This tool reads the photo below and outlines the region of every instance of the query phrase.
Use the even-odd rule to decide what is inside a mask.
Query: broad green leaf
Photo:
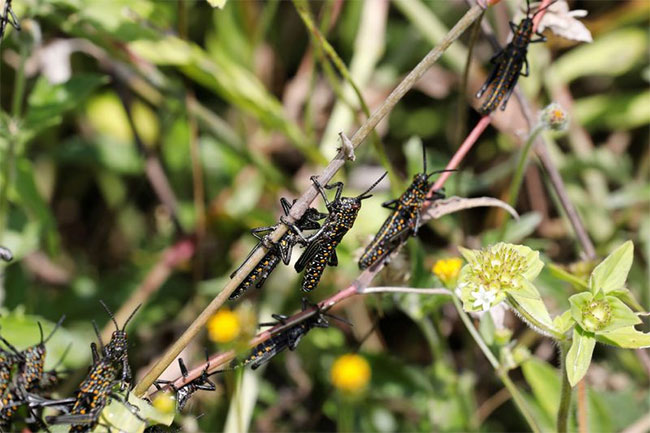
[[[633,252],[634,246],[632,241],[627,241],[614,251],[595,268],[591,275],[589,282],[590,290],[595,294],[601,290],[606,294],[614,290],[622,288],[625,284],[626,279],[632,264],[633,258]]]
[[[43,77],[39,78],[28,99],[27,110],[24,127],[35,133],[45,128],[59,123],[63,114],[68,111],[78,107],[94,90],[108,81],[105,76],[94,74],[79,74],[71,77],[67,82],[55,85],[51,84]]]
[[[613,32],[597,38],[592,44],[578,46],[567,52],[554,62],[549,75],[553,80],[557,80],[563,83],[568,83],[577,78],[590,75],[611,76],[617,76],[628,72],[637,65],[642,63],[648,49],[647,34],[639,28],[628,28]]]
[[[491,314],[483,314],[480,320],[479,329],[480,334],[488,345],[491,346],[494,344],[495,338],[495,325],[493,320]]]
[[[609,295],[614,296],[618,298],[638,312],[646,312],[645,308],[639,303],[633,294],[630,290],[626,288],[619,289],[609,292]]]
[[[45,338],[53,331],[55,324],[54,320],[60,319],[56,317],[49,320],[39,316],[27,315],[17,309],[8,314],[5,310],[0,317],[0,331],[2,336],[19,350],[23,350],[40,342],[40,333],[38,324],[40,321]],[[72,333],[65,329],[66,322],[64,321],[62,327],[58,328],[46,345],[45,369],[51,369],[65,356],[62,362],[65,367],[79,367],[87,361],[89,351],[83,351],[88,348],[85,343],[80,343],[80,338]],[[71,350],[66,352],[70,346]]]
[[[109,426],[122,432],[133,433],[142,433],[146,427],[148,422],[154,424],[172,425],[175,413],[173,411],[169,413],[164,413],[156,409],[148,402],[135,396],[132,392],[128,398],[129,403],[137,408],[137,410],[130,408],[122,401],[114,397],[109,404],[103,410],[100,417],[100,425],[94,431],[105,431],[105,426]]]
[[[567,354],[565,365],[569,382],[572,387],[576,385],[585,375],[589,367],[596,341],[595,338],[578,327],[574,327],[572,344]]]
[[[632,93],[598,94],[578,99],[575,102],[573,111],[576,118],[576,122],[582,125],[590,131],[611,130],[625,130],[639,127],[650,123],[650,91],[641,91]],[[605,206],[610,205],[606,202]]]
[[[568,310],[561,314],[562,315],[556,316],[553,320],[553,324],[555,329],[559,332],[563,334],[565,333],[576,323],[572,316],[571,310]]]
[[[623,348],[636,349],[650,347],[650,333],[644,333],[636,330],[633,326],[620,328],[610,332],[600,333],[595,337],[599,342]]]
[[[548,265],[548,269],[553,276],[557,278],[570,283],[579,288],[588,289],[588,285],[587,281],[572,274],[565,270],[559,266],[552,263]]]
[[[555,330],[552,320],[549,313],[536,288],[528,281],[524,280],[527,287],[525,294],[523,295],[516,291],[509,291],[508,294],[509,299],[515,302],[513,306],[524,320],[535,329],[548,335],[549,330]],[[537,297],[531,296],[536,293]]]
[[[633,326],[642,322],[636,314],[620,300],[612,296],[607,296],[604,300],[609,304],[611,317],[610,322],[602,328],[598,330],[598,333],[612,331],[616,329],[631,326]]]
[[[558,370],[554,368],[546,362],[534,357],[532,357],[522,364],[522,372],[534,395],[544,411],[551,418],[556,417],[559,406],[561,383]]]

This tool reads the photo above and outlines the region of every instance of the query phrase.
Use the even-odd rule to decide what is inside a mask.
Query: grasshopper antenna
[[[388,173],[389,172],[384,172],[384,174],[376,181],[364,192],[361,195],[357,196],[357,199],[360,200],[366,199],[372,196],[371,194],[368,194],[371,190],[381,182]]]
[[[105,304],[103,300],[99,300],[100,303],[105,310],[108,314],[113,322],[117,331],[121,330],[120,329],[117,323],[113,314],[106,304]]]
[[[56,331],[62,324],[66,317],[67,316],[63,315],[62,316],[56,324],[51,332],[45,340],[44,342],[43,339],[43,335],[42,328],[40,322],[39,323],[39,327],[41,334],[41,343],[45,343],[50,340],[50,339]]]
[[[139,304],[133,311],[129,316],[125,322],[123,326],[122,330],[125,330],[127,325],[129,322],[134,316],[140,308],[142,305],[143,304]]]
[[[431,173],[427,175],[427,179],[434,175],[443,173],[448,172],[455,172],[459,170],[457,169],[444,169],[442,170],[438,170]]]

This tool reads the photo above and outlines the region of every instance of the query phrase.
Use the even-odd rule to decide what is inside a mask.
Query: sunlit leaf
[[[594,293],[601,291],[608,293],[612,291],[623,287],[632,264],[634,246],[632,241],[627,241],[614,251],[593,270],[589,282],[590,290]]]
[[[567,354],[565,365],[569,382],[572,387],[576,385],[586,374],[590,364],[596,341],[593,336],[588,334],[578,327],[574,327],[572,344]]]
[[[610,332],[603,333],[596,335],[596,339],[600,342],[611,345],[623,348],[634,349],[645,348],[650,347],[650,333],[644,333],[636,330],[633,326],[628,327],[623,327]]]

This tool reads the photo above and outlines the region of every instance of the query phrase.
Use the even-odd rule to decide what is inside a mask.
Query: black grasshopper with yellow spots
[[[112,312],[101,299],[99,302],[108,314],[116,329],[112,334],[111,339],[105,347],[102,342],[100,333],[95,322],[93,320],[93,326],[98,338],[100,351],[97,351],[97,346],[91,346],[94,364],[100,358],[100,354],[105,357],[110,357],[113,352],[120,354],[118,363],[120,368],[121,376],[120,375],[121,388],[123,391],[126,387],[130,387],[132,376],[128,360],[127,345],[128,345],[127,334],[125,330],[127,325],[142,305],[137,306],[126,320],[122,329],[120,329]]]
[[[261,227],[251,230],[251,233],[260,241],[247,258],[255,251],[262,246],[266,248],[267,252],[260,262],[256,266],[246,277],[229,297],[230,301],[236,299],[253,285],[257,288],[263,287],[262,286],[270,274],[282,260],[285,265],[289,264],[293,248],[298,244],[305,246],[308,242],[302,233],[303,230],[316,230],[320,228],[319,221],[327,216],[319,212],[313,208],[308,208],[301,218],[294,224],[285,223],[284,216],[280,221],[288,225],[289,229],[280,239],[277,243],[271,243],[268,233],[263,237],[260,233],[271,232],[278,226]],[[281,198],[280,202],[285,216],[289,216],[289,213],[292,206],[285,198]],[[231,278],[238,272],[239,268],[231,274]]]
[[[361,207],[361,201],[372,196],[368,194],[388,173],[384,173],[370,188],[358,196],[354,197],[342,197],[343,182],[339,182],[329,185],[321,186],[316,177],[310,178],[323,198],[329,213],[320,230],[310,238],[310,242],[306,249],[295,265],[295,271],[300,272],[305,271],[302,286],[302,291],[311,291],[317,287],[326,266],[337,266],[338,260],[335,249],[347,232],[352,228]],[[330,202],[327,198],[325,189],[336,189],[334,200]]]
[[[198,391],[216,391],[216,385],[208,379],[217,372],[208,375],[209,361],[200,376],[178,388],[174,386],[173,381],[159,380],[153,383],[159,391],[163,388],[159,385],[168,385],[176,394],[177,405],[178,411],[182,411],[192,395]],[[188,374],[188,371],[182,358],[178,358],[179,367],[183,378],[187,378]]]
[[[0,397],[2,397],[9,386],[11,382],[12,372],[13,367],[19,363],[24,361],[24,356],[8,341],[1,336],[0,337],[0,341],[2,341],[8,350],[0,348]]]
[[[17,366],[14,375],[13,380],[8,389],[2,398],[2,407],[0,410],[0,427],[6,429],[10,427],[12,418],[15,414],[20,406],[27,405],[28,411],[36,423],[43,424],[32,407],[28,405],[29,401],[28,397],[33,393],[41,392],[49,380],[49,373],[45,375],[44,367],[47,350],[45,345],[61,325],[66,316],[62,316],[46,339],[44,337],[42,325],[38,323],[41,338],[39,343],[16,353],[15,358]],[[15,350],[14,346],[9,346],[7,341],[2,340],[11,349]]]
[[[349,325],[350,323],[343,319],[326,313],[317,307],[312,315],[308,316],[303,320],[273,335],[267,340],[254,347],[246,358],[232,366],[231,369],[250,365],[253,370],[268,362],[276,355],[288,348],[291,351],[295,350],[301,340],[311,329],[318,328],[329,328],[329,323],[327,318],[330,318],[341,321]],[[259,326],[274,326],[278,324],[284,324],[288,317],[283,315],[275,314],[271,316],[277,321],[274,323],[263,323]],[[302,304],[302,311],[306,311],[311,306],[307,300],[303,297]]]
[[[139,306],[133,311],[120,329],[108,307],[102,302],[103,307],[107,310],[116,328],[112,335],[111,341],[107,345],[103,345],[100,337],[100,353],[95,342],[91,343],[91,350],[93,357],[93,363],[86,377],[79,386],[74,398],[57,402],[61,404],[70,401],[71,407],[67,414],[60,415],[46,418],[49,424],[70,424],[70,432],[82,433],[92,431],[99,422],[99,415],[111,398],[121,398],[112,392],[118,384],[123,388],[126,383],[130,388],[130,369],[128,365],[127,340],[126,326],[141,306]]]
[[[529,76],[529,65],[526,57],[529,44],[547,41],[542,34],[535,32],[539,39],[533,39],[534,17],[549,6],[538,9],[531,17],[529,0],[527,0],[527,11],[526,16],[517,26],[514,22],[509,22],[513,35],[512,39],[506,47],[495,54],[490,61],[494,66],[487,79],[475,96],[480,99],[485,92],[489,90],[486,98],[479,110],[480,114],[487,115],[493,111],[501,104],[501,110],[505,110],[508,101],[516,85],[520,75]],[[525,72],[521,71],[525,65]]]
[[[428,200],[436,200],[444,197],[441,191],[435,191],[432,195],[428,195],[433,183],[429,181],[432,176],[441,172],[437,171],[427,174],[426,155],[423,146],[423,172],[414,175],[412,182],[400,197],[383,203],[382,206],[393,211],[384,222],[372,241],[365,249],[358,263],[359,269],[363,270],[377,265],[406,241],[409,236],[416,236],[420,226],[420,216],[423,204]]]

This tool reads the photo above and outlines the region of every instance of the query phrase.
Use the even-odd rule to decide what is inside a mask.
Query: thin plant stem
[[[568,343],[562,343],[560,346],[560,357],[561,361],[560,372],[562,376],[562,380],[560,402],[558,410],[556,428],[559,433],[566,433],[568,430],[568,426],[569,412],[571,403],[572,389],[568,380],[566,369],[566,356],[569,345]]]
[[[512,396],[513,400],[521,413],[527,422],[532,431],[536,433],[542,433],[525,400],[517,387],[510,378],[507,373],[502,367],[479,333],[473,325],[468,315],[463,309],[459,299],[455,295],[452,298],[457,311],[462,321],[474,340],[493,367],[496,373]]]
[[[12,118],[18,118],[21,114],[25,88],[25,64],[28,53],[28,47],[27,42],[21,41],[20,46],[20,59],[15,79],[13,99],[12,102]]]
[[[535,141],[539,134],[545,127],[540,123],[532,129],[522,149],[509,190],[506,202],[510,205],[514,207],[517,201],[522,184],[529,157],[530,151]],[[506,227],[505,219],[501,226],[499,240],[504,238]]]
[[[431,289],[423,288],[395,287],[372,287],[368,288],[359,289],[357,293],[361,294],[382,293],[406,293],[422,295],[446,295],[450,296],[454,294],[450,290],[442,288],[429,288]]]
[[[482,6],[476,5],[468,10],[437,46],[432,49],[398,85],[371,116],[366,120],[350,139],[352,145],[355,149],[363,142],[379,123],[440,57],[443,53],[481,14],[483,10]],[[167,350],[145,375],[136,386],[133,391],[136,396],[143,396],[147,390],[160,375],[177,357],[185,347],[205,326],[210,317],[223,305],[230,295],[257,264],[266,253],[265,248],[259,248],[253,253],[221,291],[188,327],[185,331]],[[288,220],[294,222],[302,216],[318,193],[312,185],[293,205]],[[322,184],[328,183],[336,173],[344,164],[346,160],[344,153],[340,151],[320,175],[318,181]],[[270,242],[276,242],[287,232],[287,228],[284,224],[280,224],[270,235]],[[364,272],[359,277],[357,281],[367,278],[371,278],[374,273]],[[331,299],[337,299],[338,293]],[[355,291],[357,286],[352,285]]]
[[[460,163],[490,123],[492,118],[488,115],[481,118],[456,152],[445,168],[445,170],[453,170],[457,168]],[[444,171],[438,178],[432,187],[429,195],[435,191],[441,189],[446,181],[452,173],[451,171]]]

